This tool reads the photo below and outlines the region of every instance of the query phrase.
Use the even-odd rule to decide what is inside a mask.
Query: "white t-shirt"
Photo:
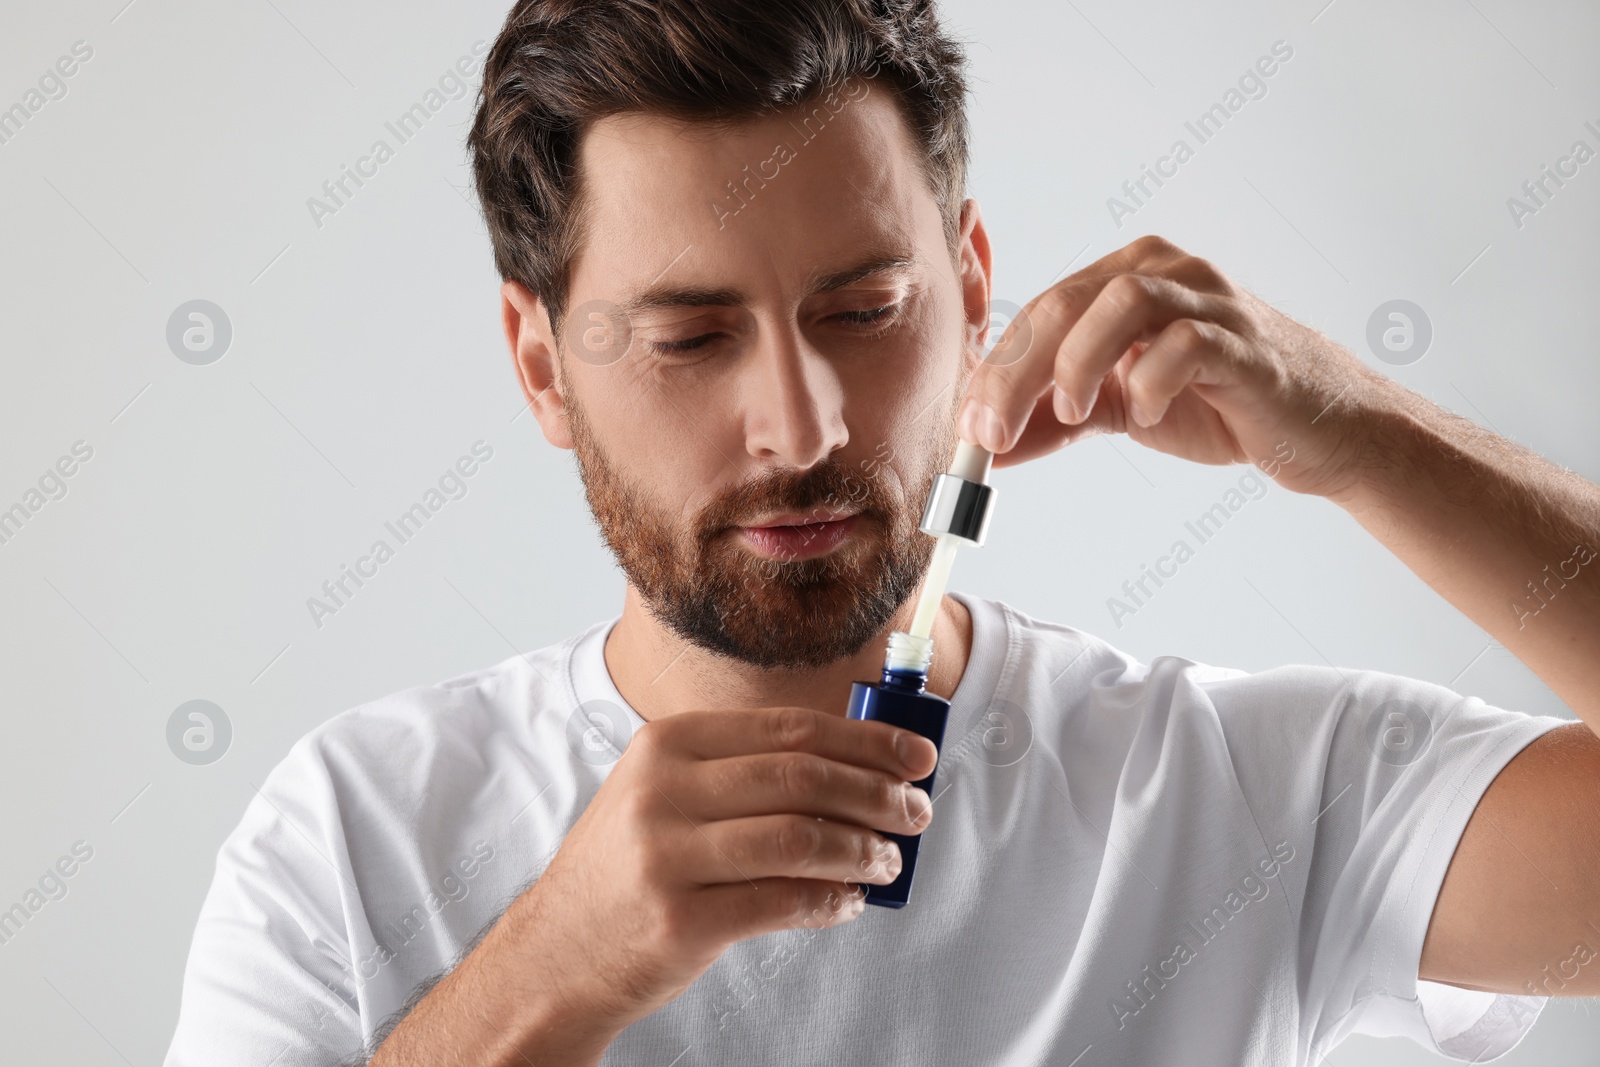
[[[1146,666],[1086,632],[1033,619],[997,601],[957,595],[973,614],[973,650],[953,703],[909,907],[873,908],[841,928],[784,930],[735,944],[677,1000],[621,1032],[602,1063],[659,1065],[865,1063],[899,1065],[1311,1064],[1348,1033],[1404,1034],[1452,1058],[1481,1061],[1511,1048],[1532,1024],[1544,1000],[1471,992],[1417,980],[1421,946],[1444,873],[1476,802],[1501,768],[1528,743],[1566,720],[1509,712],[1427,682],[1371,671],[1293,665],[1253,674],[1164,655]],[[611,713],[621,748],[643,722],[612,685],[601,651],[613,619],[561,643],[437,685],[396,694],[335,716],[292,746],[223,846],[194,935],[168,1067],[332,1065],[350,1059],[422,982],[454,965],[467,945],[546,865],[617,759],[590,722]]]

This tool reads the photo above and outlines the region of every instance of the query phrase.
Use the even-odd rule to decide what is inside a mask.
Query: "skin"
[[[1552,966],[1565,977],[1576,939],[1600,940],[1600,788],[1600,604],[1594,567],[1584,568],[1530,621],[1507,610],[1523,583],[1584,540],[1600,549],[1600,490],[1386,380],[1341,348],[1234,286],[1217,269],[1156,238],[1139,239],[1042,293],[985,359],[992,256],[975,201],[962,204],[955,253],[890,96],[876,89],[850,104],[732,219],[709,208],[728,180],[793,136],[783,115],[710,130],[651,115],[616,116],[590,128],[580,153],[589,224],[570,279],[576,345],[561,345],[539,298],[514,281],[503,286],[504,328],[529,405],[551,444],[576,450],[598,521],[631,578],[622,613],[604,652],[619,692],[646,720],[541,877],[464,960],[406,1015],[371,1063],[597,1063],[617,1032],[674,999],[732,943],[768,931],[849,921],[861,913],[857,883],[892,880],[898,859],[872,829],[919,833],[932,817],[925,794],[905,786],[933,769],[933,746],[899,729],[842,718],[851,680],[876,677],[889,631],[910,623],[911,596],[857,650],[820,665],[775,668],[696,646],[637,588],[702,575],[793,576],[745,558],[732,523],[784,502],[813,505],[798,475],[836,463],[857,472],[876,455],[867,494],[885,519],[837,550],[840,582],[870,574],[897,521],[920,509],[919,487],[950,458],[959,396],[993,411],[963,413],[960,434],[997,451],[996,467],[1035,459],[1097,432],[1115,432],[1201,463],[1255,462],[1284,487],[1332,500],[1540,675],[1587,723],[1557,730],[1513,759],[1484,796],[1451,863],[1423,949],[1420,977],[1476,988],[1523,993]],[[970,653],[971,619],[947,596],[937,619],[931,691],[950,696]],[[730,586],[740,610],[786,626],[782,580]],[[815,278],[893,252],[911,263],[822,293]],[[643,308],[632,302],[650,286],[720,292],[714,301]],[[853,314],[895,303],[904,312],[878,333],[845,323]],[[856,607],[825,584],[811,629]],[[1599,960],[1548,991],[1600,993]],[[772,651],[736,619],[730,632],[756,660]],[[716,341],[664,359],[646,345],[709,338]],[[1069,396],[1087,416],[1054,405]]]

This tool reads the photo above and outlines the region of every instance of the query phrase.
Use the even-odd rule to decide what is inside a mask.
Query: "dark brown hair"
[[[892,89],[921,155],[922,170],[944,216],[947,239],[954,249],[967,165],[964,58],[958,45],[941,31],[931,0],[518,0],[486,59],[477,110],[468,141],[478,193],[502,279],[519,281],[541,297],[555,329],[559,329],[579,234],[578,147],[589,125],[604,116],[632,112],[656,113],[683,120],[725,123],[772,113],[814,100],[853,78],[877,78]]]

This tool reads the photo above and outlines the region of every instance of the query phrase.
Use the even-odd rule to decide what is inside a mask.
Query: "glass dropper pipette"
[[[986,482],[994,455],[983,447],[961,440],[949,470],[936,477],[919,528],[937,541],[909,631],[897,631],[891,635],[884,669],[925,674],[931,662],[932,644],[931,631],[949,580],[957,548],[965,545],[976,547],[984,542],[996,492]]]

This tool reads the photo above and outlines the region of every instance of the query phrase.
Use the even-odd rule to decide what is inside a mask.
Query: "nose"
[[[843,384],[832,362],[805,341],[795,328],[768,332],[755,351],[749,385],[750,397],[746,410],[746,447],[749,454],[767,464],[805,469],[816,464],[849,441],[843,411],[845,398]]]

